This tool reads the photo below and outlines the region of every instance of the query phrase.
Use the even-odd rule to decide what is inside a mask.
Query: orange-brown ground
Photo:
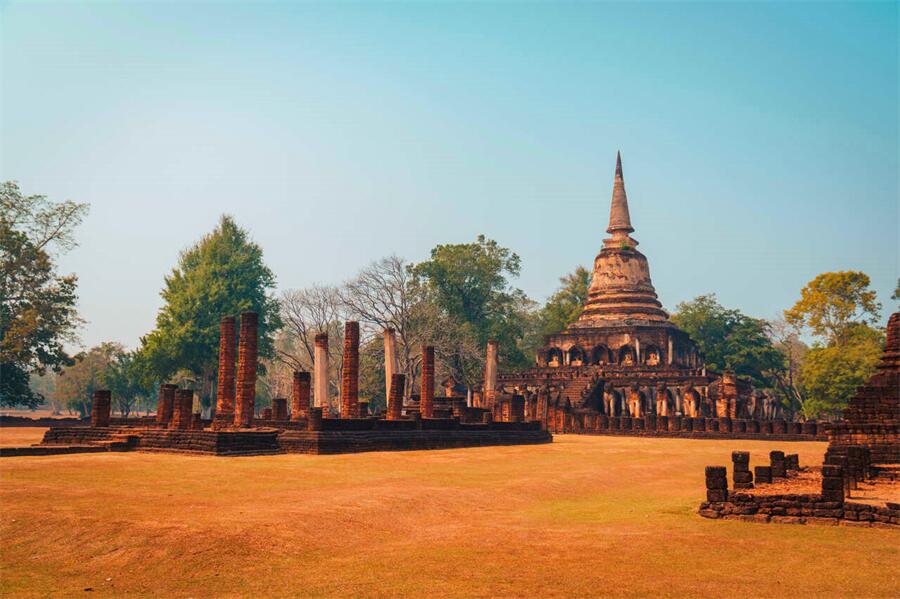
[[[35,444],[40,443],[47,428],[35,427],[0,427],[0,447],[5,447],[28,446]]]
[[[900,534],[893,530],[768,524],[707,520],[694,513],[704,494],[704,465],[730,465],[731,449],[751,450],[751,466],[762,463],[771,448],[799,454],[802,465],[821,461],[826,444],[560,436],[550,445],[328,456],[287,455],[239,458],[195,457],[146,453],[98,454],[0,459],[0,590],[3,596],[66,597],[144,596],[151,597],[307,596],[440,597],[554,596],[861,597],[895,596],[900,585]]]

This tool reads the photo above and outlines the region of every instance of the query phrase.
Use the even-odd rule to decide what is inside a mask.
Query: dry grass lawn
[[[0,459],[0,593],[6,597],[273,597],[306,596],[426,597],[679,596],[732,597],[896,597],[900,591],[900,532],[880,529],[781,525],[705,520],[694,513],[704,493],[703,466],[728,463],[731,449],[750,449],[755,466],[771,448],[800,453],[801,463],[820,462],[826,444],[559,436],[552,445],[329,456],[284,455],[264,457],[224,458],[135,453],[15,458]]]

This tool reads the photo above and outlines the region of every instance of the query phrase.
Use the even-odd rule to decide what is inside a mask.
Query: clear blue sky
[[[495,4],[79,3],[2,3],[0,177],[19,181],[23,191],[91,203],[91,214],[78,233],[82,245],[62,259],[62,268],[79,274],[85,345],[113,339],[131,346],[153,326],[163,279],[182,250],[212,228],[222,212],[234,215],[262,247],[281,289],[341,281],[372,260],[393,252],[417,262],[437,243],[467,242],[482,232],[521,254],[524,270],[516,284],[538,301],[552,293],[561,274],[591,263],[605,234],[616,149],[621,149],[634,226],[662,302],[668,309],[701,293],[716,292],[723,304],[759,317],[773,318],[796,300],[803,285],[821,271],[855,269],[869,273],[888,314],[898,273],[898,9],[897,3]]]

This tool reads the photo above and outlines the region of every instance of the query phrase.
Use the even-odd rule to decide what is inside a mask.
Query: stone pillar
[[[314,384],[314,400],[317,407],[328,408],[328,388],[329,368],[328,337],[328,333],[320,333],[315,336],[314,361],[314,373],[315,377]]]
[[[435,358],[434,347],[426,345],[422,347],[422,376],[420,400],[420,413],[422,418],[433,418],[434,394],[434,389],[435,381],[434,377],[435,367]]]
[[[91,427],[108,427],[110,423],[111,405],[111,390],[94,390],[92,398]]]
[[[322,425],[323,415],[321,407],[310,407],[308,414],[307,425],[308,430],[315,431],[322,430]]]
[[[486,407],[493,409],[494,405],[498,371],[498,353],[499,347],[498,340],[488,340],[486,354],[486,359],[484,375],[484,390],[483,394]]]
[[[845,496],[844,491],[844,476],[843,467],[838,465],[829,465],[827,464],[822,466],[822,497],[823,501],[830,501],[843,502]]]
[[[770,451],[770,464],[773,478],[786,478],[785,456],[784,451]]]
[[[229,316],[221,319],[220,328],[219,362],[218,369],[216,414],[233,414],[235,398],[235,318]]]
[[[293,371],[291,415],[291,420],[296,421],[307,416],[309,411],[311,377],[309,372],[301,371]]]
[[[198,413],[192,413],[191,417],[190,426],[191,430],[203,430],[203,426],[202,417],[201,413],[197,412]]]
[[[671,337],[669,336],[668,341],[667,362],[670,366],[673,362],[674,357],[673,354],[673,341]]]
[[[168,384],[162,384],[159,391],[157,413],[156,420],[158,425],[167,426],[171,420],[174,406],[176,385]]]
[[[707,466],[705,470],[706,485],[707,491],[707,502],[722,502],[726,501],[728,497],[727,484],[727,477],[726,468],[722,466]]]
[[[267,421],[272,419],[273,414],[272,413],[272,408],[270,407],[265,407],[267,408],[263,408],[262,419]]]
[[[392,375],[390,397],[389,395],[387,410],[387,420],[397,420],[401,418],[405,383],[405,374],[396,373]]]
[[[720,399],[723,405],[718,410],[717,416],[721,417],[736,418],[737,416],[736,411],[738,394],[737,385],[737,381],[735,373],[731,371],[726,371],[722,373],[721,386],[721,394]]]
[[[257,339],[258,315],[254,312],[243,312],[240,318],[240,329],[238,351],[238,362],[236,386],[236,402],[234,418],[234,425],[238,427],[249,427],[252,423],[255,406],[255,390],[257,370]]]
[[[342,373],[341,402],[341,418],[356,418],[358,413],[358,386],[359,364],[359,323],[354,321],[345,322],[344,347]]]
[[[288,420],[287,405],[287,398],[273,398],[272,403],[272,418],[277,421],[284,421]]]
[[[386,328],[384,331],[384,364],[385,368],[386,394],[385,396],[386,400],[390,397],[392,375],[399,372],[399,366],[397,354],[395,332],[393,328]]]
[[[732,451],[734,489],[748,489],[753,487],[753,475],[749,468],[749,464],[750,456],[749,452],[739,451]]]
[[[191,426],[193,410],[193,390],[189,389],[176,389],[173,417],[168,428],[180,430],[188,430]]]
[[[770,466],[756,466],[754,469],[755,479],[758,484],[767,483],[772,483],[772,471]]]

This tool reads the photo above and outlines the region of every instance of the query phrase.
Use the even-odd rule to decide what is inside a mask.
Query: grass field
[[[725,597],[896,597],[900,589],[900,534],[891,530],[766,524],[705,520],[694,513],[703,495],[703,466],[728,463],[731,449],[750,449],[755,466],[774,448],[800,453],[801,463],[820,463],[825,444],[558,436],[551,445],[329,456],[286,455],[265,457],[225,458],[135,453],[0,459],[0,590],[5,597],[96,597],[133,595],[159,597],[413,596],[417,597],[688,596]]]

